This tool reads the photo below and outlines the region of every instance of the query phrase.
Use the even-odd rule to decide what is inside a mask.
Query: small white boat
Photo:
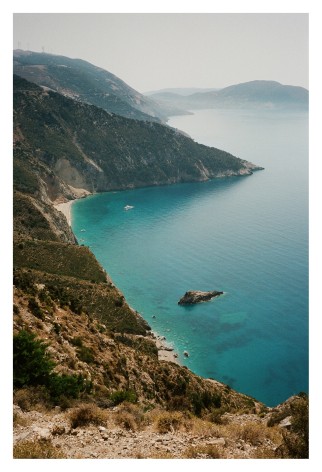
[[[81,232],[85,232],[86,230],[85,229],[81,229]]]
[[[124,208],[125,211],[126,209],[126,211],[134,208],[134,206],[128,205],[127,204]]]

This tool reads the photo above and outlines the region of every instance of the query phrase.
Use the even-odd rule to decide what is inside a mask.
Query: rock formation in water
[[[215,291],[202,292],[204,291],[187,291],[183,297],[178,301],[178,304],[181,305],[194,304],[209,301],[213,298],[223,294],[223,292],[221,291],[217,291],[213,290]]]

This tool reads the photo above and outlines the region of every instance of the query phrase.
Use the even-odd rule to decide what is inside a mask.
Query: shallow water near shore
[[[308,117],[306,113],[294,113],[242,111],[202,110],[192,115],[172,118],[168,124],[185,131],[198,142],[220,148],[266,168],[250,176],[226,178],[202,183],[191,183],[100,194],[75,202],[72,208],[72,227],[80,243],[88,245],[125,296],[129,304],[141,313],[155,332],[165,336],[179,354],[179,361],[201,376],[214,378],[271,406],[276,405],[295,393],[308,390]],[[221,290],[225,294],[209,302],[191,306],[180,306],[176,303],[187,290]],[[126,204],[134,207],[125,212]],[[188,359],[183,355],[184,350],[189,352]]]

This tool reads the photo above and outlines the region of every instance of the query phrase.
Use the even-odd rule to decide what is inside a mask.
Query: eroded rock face
[[[178,304],[181,305],[194,304],[208,301],[215,297],[216,297],[223,294],[223,292],[221,291],[217,291],[213,290],[215,291],[202,292],[204,291],[187,291],[183,297],[178,301]]]

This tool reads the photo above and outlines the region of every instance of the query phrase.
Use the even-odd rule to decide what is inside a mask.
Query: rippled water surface
[[[80,242],[89,246],[133,307],[139,311],[155,331],[165,336],[178,352],[180,362],[200,375],[215,378],[270,405],[275,405],[293,394],[308,390],[308,118],[306,113],[280,113],[272,112],[201,110],[192,115],[172,118],[169,124],[185,131],[198,142],[220,148],[266,168],[247,177],[236,177],[202,183],[181,184],[96,195],[76,202],[72,207],[73,229]],[[188,307],[178,306],[177,302],[186,290],[223,290],[225,295],[210,302]],[[184,349],[190,353],[189,359],[183,356]],[[125,211],[124,205],[132,205],[133,209]]]

